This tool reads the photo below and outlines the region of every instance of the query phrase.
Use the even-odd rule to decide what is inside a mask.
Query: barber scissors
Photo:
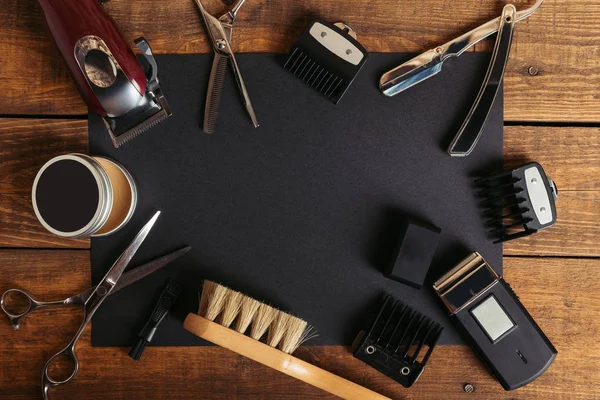
[[[13,326],[18,327],[18,319],[34,309],[42,307],[57,305],[84,304],[84,317],[81,325],[68,345],[49,359],[44,367],[42,377],[42,393],[44,400],[48,399],[49,389],[70,382],[77,374],[79,367],[79,363],[75,353],[75,348],[78,341],[91,320],[93,315],[107,296],[148,274],[183,254],[190,249],[183,249],[122,275],[124,271],[154,225],[160,214],[160,210],[153,216],[139,232],[131,243],[119,257],[98,285],[76,296],[57,302],[39,302],[23,291],[17,292],[25,295],[31,302],[30,309],[20,315],[13,315],[7,312],[4,302],[6,293],[2,296],[2,309],[13,320]],[[53,379],[49,372],[50,367],[57,362],[59,358],[68,359],[73,363],[73,369],[69,377],[65,379]],[[142,271],[136,271],[142,267]],[[124,280],[119,280],[123,276]]]
[[[238,0],[231,10],[227,12],[218,18],[216,18],[208,13],[203,6],[200,0],[195,0],[205,22],[214,52],[214,57],[210,75],[206,99],[203,128],[204,132],[208,134],[212,134],[215,126],[218,112],[220,98],[228,60],[230,61],[234,73],[235,79],[241,94],[243,103],[255,127],[259,126],[257,120],[252,104],[235,57],[230,45],[232,34],[233,25],[235,21],[236,15],[245,0]]]
[[[96,287],[96,285],[78,294],[62,300],[48,302],[39,300],[35,298],[28,292],[20,289],[12,289],[6,290],[0,299],[0,307],[9,318],[14,329],[18,331],[20,320],[34,310],[40,309],[48,307],[74,305],[84,305]],[[111,295],[131,284],[162,268],[171,262],[187,253],[192,248],[188,246],[154,260],[127,272],[123,274],[121,278],[110,293]],[[9,304],[9,298],[14,302],[18,298],[26,301],[27,305],[23,311],[13,309]]]

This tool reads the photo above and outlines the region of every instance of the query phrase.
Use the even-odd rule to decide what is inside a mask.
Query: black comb
[[[408,388],[414,384],[420,376],[443,330],[442,326],[416,311],[387,295],[370,329],[360,332],[354,344],[354,356],[358,358],[399,383]],[[423,357],[419,360],[421,353]]]
[[[321,19],[317,19],[312,21],[302,34],[292,49],[284,67],[302,81],[321,93],[334,103],[338,103],[366,61],[368,56],[366,50],[353,36],[353,30],[343,23],[331,24]]]
[[[556,220],[555,200],[559,194],[553,181],[547,177],[541,165],[535,162],[531,162],[518,167],[476,180],[475,184],[478,190],[477,194],[482,208],[482,213],[491,234],[497,243],[528,236],[555,224]]]

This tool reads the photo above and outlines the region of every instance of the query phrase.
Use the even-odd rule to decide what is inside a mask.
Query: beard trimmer
[[[115,147],[118,147],[157,124],[171,115],[170,108],[161,90],[157,76],[157,66],[148,43],[143,37],[136,39],[135,43],[145,57],[139,61],[120,33],[114,22],[107,14],[100,0],[38,0],[42,8],[48,25],[54,39],[71,72],[80,93],[90,109],[102,117]]]

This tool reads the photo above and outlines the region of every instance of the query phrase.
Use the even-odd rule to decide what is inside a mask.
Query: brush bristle
[[[236,322],[235,329],[237,331],[240,333],[245,333],[255,316],[261,303],[258,301],[247,296],[243,296],[241,304],[241,309]]]
[[[261,303],[255,316],[253,320],[250,328],[250,332],[249,336],[256,340],[260,340],[271,325],[274,320],[276,316],[278,311],[272,307],[265,304]]]
[[[277,347],[285,333],[289,323],[289,321],[292,317],[292,316],[283,312],[278,311],[269,330],[267,340],[267,344],[272,347]]]
[[[228,289],[214,282],[209,281],[205,281],[200,302],[199,315],[201,315],[205,318],[214,321],[221,312],[226,298]]]
[[[249,336],[256,340],[264,339],[267,344],[289,354],[295,351],[305,341],[317,336],[314,330],[303,320],[274,308],[242,294],[211,281],[205,281],[200,298],[199,315],[205,318],[218,323],[226,327],[231,327],[238,332]]]
[[[240,311],[243,295],[240,293],[235,291],[229,290],[225,299],[222,314],[221,312],[220,324],[226,327],[230,327],[234,320],[238,315]]]

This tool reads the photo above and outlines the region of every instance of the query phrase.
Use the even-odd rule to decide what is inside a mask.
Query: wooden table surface
[[[600,189],[600,0],[548,0],[533,17],[518,24],[505,80],[505,154],[507,166],[536,159],[559,186],[558,222],[554,228],[504,246],[505,278],[560,352],[555,362],[541,378],[514,392],[505,392],[466,346],[438,346],[418,384],[407,390],[353,358],[345,347],[302,347],[297,353],[299,357],[396,399],[600,399],[600,391]],[[60,239],[44,231],[32,212],[30,191],[34,175],[45,161],[64,152],[88,152],[86,110],[46,29],[40,7],[35,0],[0,0],[0,255],[0,291],[18,286],[49,299],[64,298],[90,286],[90,241]],[[77,349],[82,368],[75,381],[52,392],[52,398],[145,399],[153,398],[244,399],[328,399],[334,397],[220,348],[149,348],[139,364],[128,358],[126,348],[91,348],[89,328]],[[235,52],[286,52],[312,16],[344,21],[351,25],[368,51],[424,51],[499,15],[505,1],[495,0],[323,0],[285,1],[249,0],[239,14],[234,33]],[[21,331],[13,331],[6,318],[0,317],[0,399],[40,398],[40,374],[45,360],[65,345],[80,324],[81,310],[76,307],[42,311],[24,321]],[[156,53],[197,53],[210,51],[200,17],[193,0],[114,0],[105,6],[128,40],[145,34]],[[463,393],[464,383],[474,384],[475,393]],[[519,9],[534,1],[516,0]],[[217,11],[225,6],[215,2],[209,9]],[[477,45],[478,51],[490,49],[489,43]]]

